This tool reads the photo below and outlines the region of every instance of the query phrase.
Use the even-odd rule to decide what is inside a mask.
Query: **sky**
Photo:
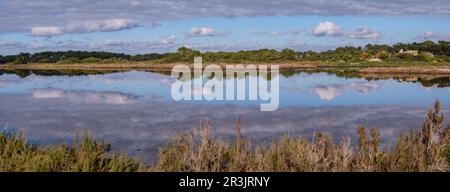
[[[300,51],[312,50],[319,51],[331,49],[341,46],[363,46],[368,43],[377,44],[389,44],[415,42],[427,40],[450,40],[450,0],[381,0],[377,1],[363,0],[240,0],[125,0],[73,0],[69,1],[51,0],[0,0],[0,55],[16,54],[20,52],[34,52],[66,50],[108,51],[132,54],[172,52],[183,46],[203,51],[228,51],[261,49],[265,48],[278,50],[288,48]]]

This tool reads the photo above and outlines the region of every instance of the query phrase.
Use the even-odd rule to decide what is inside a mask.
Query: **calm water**
[[[411,128],[420,128],[428,109],[437,98],[442,102],[445,114],[450,115],[450,77],[410,77],[402,80],[391,78],[380,80],[368,80],[364,78],[346,78],[324,73],[310,73],[301,72],[280,76],[280,108],[272,112],[260,112],[258,101],[192,101],[176,102],[171,99],[170,88],[175,79],[164,74],[140,71],[130,71],[116,73],[73,76],[26,73],[0,73],[0,123],[3,127],[23,130],[32,142],[45,144],[68,141],[77,133],[87,129],[94,132],[97,137],[111,141],[117,148],[124,148],[133,155],[137,155],[149,161],[153,160],[158,149],[169,137],[198,126],[200,122],[211,121],[216,135],[226,138],[232,138],[237,117],[242,116],[244,136],[250,137],[255,141],[267,141],[286,132],[308,136],[317,131],[324,131],[333,135],[336,140],[344,136],[353,136],[357,126],[362,124],[368,127],[378,127],[386,141],[394,139],[399,133]],[[224,81],[235,81],[231,79]]]

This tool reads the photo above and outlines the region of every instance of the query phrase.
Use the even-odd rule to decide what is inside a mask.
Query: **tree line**
[[[192,62],[194,57],[198,56],[202,56],[205,62],[245,63],[248,62],[263,62],[267,63],[274,62],[305,61],[323,61],[346,62],[358,62],[376,58],[387,62],[408,61],[445,62],[450,62],[450,42],[446,41],[438,41],[437,43],[432,41],[425,41],[418,43],[400,43],[393,45],[378,45],[368,44],[363,47],[356,47],[348,46],[320,52],[310,51],[297,51],[285,48],[281,50],[266,49],[231,52],[220,51],[216,52],[203,52],[185,47],[179,48],[176,52],[166,53],[155,53],[131,55],[120,53],[116,53],[100,51],[49,51],[36,53],[32,54],[28,53],[21,53],[14,55],[0,56],[0,64],[10,63],[15,64],[40,63],[99,63],[104,62],[109,63],[120,62],[149,61],[159,63],[188,62]],[[418,54],[410,54],[400,53],[400,50],[416,50]]]

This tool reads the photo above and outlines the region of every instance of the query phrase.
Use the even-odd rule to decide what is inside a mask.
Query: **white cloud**
[[[338,96],[342,94],[343,88],[340,86],[318,86],[313,88],[313,92],[317,94],[321,100],[324,100],[328,101],[333,99]]]
[[[360,93],[365,94],[371,92],[376,89],[379,88],[380,85],[378,83],[372,82],[358,82],[354,83],[350,83],[347,87],[347,89],[351,89],[355,90]]]
[[[425,32],[417,36],[417,39],[422,40],[450,40],[450,32],[447,34],[441,34],[436,32],[430,31],[425,31]]]
[[[138,6],[144,4],[142,2],[133,0],[134,1],[130,1],[130,5],[134,6]]]
[[[23,46],[23,44],[19,42],[3,41],[0,40],[0,48],[4,48],[15,47],[19,48]]]
[[[417,38],[423,40],[436,38],[440,35],[439,34],[431,31],[427,31],[423,33],[418,36]]]
[[[269,33],[268,34],[268,35],[273,36],[278,36],[281,34],[278,32],[271,32]]]
[[[141,71],[128,71],[130,72],[116,73],[101,75],[95,75],[89,76],[87,77],[91,80],[101,81],[107,84],[133,84],[137,85],[142,84],[148,84],[148,82],[156,83],[157,84],[163,86],[169,87],[173,86],[171,85],[177,80],[169,76],[156,73],[149,73]]]
[[[312,92],[318,95],[321,100],[324,100],[329,101],[335,98],[340,95],[345,91],[353,91],[353,90],[359,93],[364,94],[371,92],[378,88],[379,88],[379,84],[374,82],[354,82],[349,84],[341,85],[319,85],[312,88]]]
[[[175,35],[168,35],[170,36],[161,37],[159,41],[161,44],[168,45],[175,43],[177,38],[176,37]]]
[[[190,29],[187,35],[188,36],[194,37],[209,36],[215,36],[219,35],[213,28],[207,27],[194,27]]]
[[[72,90],[67,91],[60,89],[50,88],[45,89],[36,89],[32,91],[32,97],[39,99],[47,99],[64,98],[70,101],[75,102],[85,103],[100,104],[129,104],[137,102],[137,97],[132,95],[118,92],[106,92],[84,91],[70,91]]]
[[[134,28],[138,26],[138,24],[136,21],[127,19],[106,19],[108,20],[103,20],[87,21],[70,23],[62,27],[54,26],[45,26],[33,27],[31,30],[30,35],[35,36],[41,36],[48,37],[61,35],[66,34],[80,33],[101,32],[118,31],[120,30]]]
[[[47,98],[45,99],[52,98],[60,98],[64,96],[64,91],[60,89],[37,89],[32,91],[32,94],[34,98]]]
[[[117,31],[125,29],[133,28],[138,26],[137,22],[133,20],[125,19],[107,19],[109,20],[89,21],[84,22],[72,23],[70,24],[65,27],[65,31],[69,33],[83,33],[94,32],[101,31],[99,32]]]
[[[28,47],[26,48],[31,49],[42,49],[46,48],[46,46],[42,44],[38,43],[33,43],[26,46]]]
[[[320,22],[311,32],[313,35],[318,36],[324,36],[335,37],[342,36],[343,34],[341,28],[335,24],[331,22],[327,21],[323,22]]]
[[[346,32],[341,29],[341,27],[331,22],[327,21],[323,22],[320,22],[315,28],[311,30],[311,34],[315,36],[322,37],[320,36],[335,37],[346,37],[356,39],[375,39],[380,37],[381,36],[379,32],[373,30],[367,27],[361,27],[357,29],[353,32]]]
[[[252,32],[253,34],[267,36],[272,37],[276,37],[281,35],[284,33],[273,31],[266,31],[260,30],[256,30]]]
[[[365,27],[361,27],[361,28],[356,29],[356,31],[351,33],[348,35],[350,38],[359,39],[375,39],[380,37],[380,33],[373,30],[369,28]]]
[[[16,75],[10,74],[2,74],[4,75],[0,75],[0,87],[5,87],[7,86],[19,84],[23,82],[25,80]]]
[[[55,36],[64,34],[64,30],[60,27],[50,26],[44,26],[42,27],[33,27],[31,30],[30,35],[35,36],[47,36],[45,37],[51,36]]]
[[[422,35],[427,36],[432,36],[437,35],[437,33],[429,31],[424,32]]]

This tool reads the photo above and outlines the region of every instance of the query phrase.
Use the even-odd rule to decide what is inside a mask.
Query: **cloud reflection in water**
[[[355,83],[351,83],[343,85],[318,85],[312,88],[312,91],[319,96],[321,100],[324,100],[329,101],[335,98],[340,95],[345,91],[353,91],[353,90],[363,94],[371,92],[378,88],[380,86],[378,83],[372,82],[353,82]]]
[[[67,99],[72,102],[92,103],[99,104],[129,104],[137,102],[138,97],[130,94],[126,94],[118,92],[107,92],[85,91],[66,91],[61,89],[49,88],[44,89],[33,89],[32,94],[33,98],[42,99],[46,99],[63,98]]]

